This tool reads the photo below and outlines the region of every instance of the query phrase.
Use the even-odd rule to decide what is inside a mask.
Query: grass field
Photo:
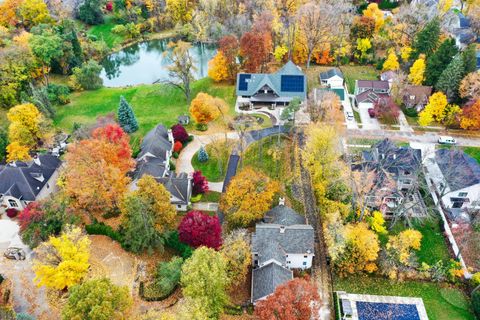
[[[107,15],[103,24],[93,26],[88,30],[88,34],[95,36],[100,40],[104,40],[109,48],[113,48],[120,44],[124,41],[124,37],[118,34],[114,34],[111,30],[116,24],[112,22],[113,18]]]
[[[339,291],[339,290],[351,293],[414,297],[418,297],[422,298],[429,318],[431,320],[474,320],[475,318],[470,309],[470,304],[468,300],[461,290],[448,285],[426,282],[409,281],[401,282],[394,282],[388,279],[358,275],[341,278],[334,277],[334,290]]]
[[[378,80],[379,72],[372,66],[351,66],[345,65],[347,66],[341,66],[340,68],[344,75],[348,88],[349,94],[353,94],[355,87],[355,80]]]
[[[102,88],[98,90],[73,93],[71,96],[71,103],[65,106],[58,107],[54,121],[55,125],[69,132],[71,131],[74,123],[87,124],[95,123],[97,117],[111,113],[116,113],[118,108],[119,99],[122,94],[125,97],[132,107],[139,123],[140,128],[137,135],[143,135],[157,124],[162,123],[167,126],[171,126],[177,122],[177,116],[188,113],[188,109],[185,100],[185,98],[180,90],[163,84],[155,85],[142,85],[133,87],[117,88]],[[195,82],[192,87],[193,91],[193,98],[200,91],[206,92],[213,96],[220,97],[226,100],[232,112],[235,99],[233,86],[214,84],[208,77]]]
[[[195,170],[200,170],[207,180],[213,182],[218,182],[223,181],[224,177],[225,177],[228,161],[232,146],[231,141],[226,147],[224,140],[215,143],[221,143],[221,145],[213,146],[212,144],[208,144],[205,148],[209,157],[207,161],[202,163],[198,159],[198,151],[193,157],[191,163]],[[214,147],[221,152],[214,152]]]

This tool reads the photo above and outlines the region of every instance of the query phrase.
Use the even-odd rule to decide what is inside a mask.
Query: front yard
[[[370,276],[360,275],[356,275],[343,278],[334,277],[334,291],[345,291],[349,293],[396,296],[415,297],[422,298],[429,318],[431,320],[447,320],[460,319],[464,320],[475,319],[472,313],[470,304],[464,293],[458,288],[447,284],[427,282],[413,281],[395,282],[388,279]]]

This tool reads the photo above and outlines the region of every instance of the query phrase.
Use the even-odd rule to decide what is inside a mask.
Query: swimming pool
[[[358,315],[359,320],[420,320],[420,317],[418,313],[417,308],[415,304],[407,304],[385,303],[366,302],[362,301],[356,301],[356,304]]]

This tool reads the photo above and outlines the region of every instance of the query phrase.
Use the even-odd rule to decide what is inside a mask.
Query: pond
[[[120,51],[107,56],[102,62],[103,69],[100,76],[103,80],[103,84],[108,87],[118,87],[143,84],[150,84],[165,81],[169,79],[168,69],[167,68],[172,62],[163,54],[168,48],[168,43],[171,39],[163,39],[161,40],[153,40],[132,45]],[[192,45],[190,52],[195,62],[196,69],[194,72],[194,78],[199,79],[207,76],[208,68],[208,62],[212,59],[216,52],[215,46],[197,43]]]

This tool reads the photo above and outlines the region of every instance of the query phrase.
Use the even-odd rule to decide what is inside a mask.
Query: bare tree
[[[280,20],[283,26],[282,30],[286,35],[286,42],[288,50],[288,59],[290,60],[292,56],[293,46],[294,46],[296,29],[295,16],[297,5],[295,0],[276,0],[276,6],[280,16]]]

